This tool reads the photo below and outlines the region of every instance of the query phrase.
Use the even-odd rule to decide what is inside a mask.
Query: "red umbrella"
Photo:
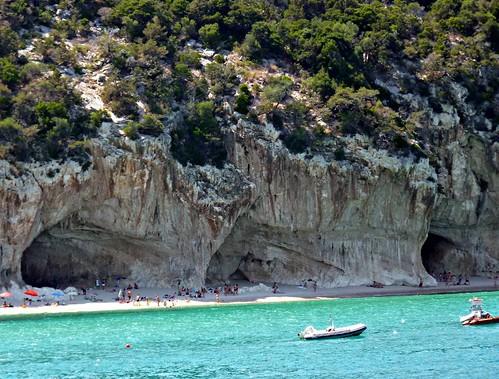
[[[4,293],[0,293],[0,297],[3,298],[7,298],[12,296],[12,293],[8,292],[2,292]]]
[[[38,292],[34,290],[30,289],[25,291],[24,290],[24,294],[25,294],[29,296],[38,296]]]

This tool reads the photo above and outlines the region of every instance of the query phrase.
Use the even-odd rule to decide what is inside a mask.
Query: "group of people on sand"
[[[470,283],[469,276],[461,274],[457,276],[453,273],[450,271],[444,271],[438,274],[432,273],[432,275],[438,282],[442,282],[446,284],[447,285],[470,285]]]
[[[132,290],[138,290],[139,288],[136,282],[135,284],[134,282],[133,286],[130,284],[122,289],[119,289],[118,294],[118,298],[116,299],[120,302],[124,302],[128,303],[132,301],[133,294]]]
[[[207,288],[203,287],[199,288],[200,289],[194,288],[188,288],[183,286],[178,288],[177,295],[192,298],[204,298],[207,293],[209,292]]]
[[[239,293],[239,286],[237,283],[234,285],[233,286],[226,283],[225,283],[223,288],[224,294],[225,295],[238,295]]]

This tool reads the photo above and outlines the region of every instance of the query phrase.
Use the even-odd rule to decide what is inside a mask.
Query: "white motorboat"
[[[479,298],[475,297],[469,300],[471,304],[470,314],[460,317],[460,321],[462,325],[479,325],[484,324],[499,323],[499,317],[493,317],[490,313],[483,310],[482,306],[483,300]]]
[[[302,339],[308,340],[312,339],[333,338],[338,338],[354,336],[358,336],[367,329],[367,325],[360,323],[352,325],[338,328],[331,326],[325,329],[321,330],[316,330],[313,326],[309,326],[297,335]]]

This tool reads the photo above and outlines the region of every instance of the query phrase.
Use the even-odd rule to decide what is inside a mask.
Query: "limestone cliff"
[[[55,162],[45,166],[26,165],[16,172],[3,161],[0,189],[0,198],[2,203],[0,274],[2,284],[7,285],[11,280],[22,281],[21,265],[29,283],[38,284],[48,283],[90,282],[96,278],[120,275],[129,277],[145,286],[166,285],[180,278],[188,285],[198,285],[203,281],[210,257],[219,247],[231,230],[238,217],[251,203],[255,187],[233,168],[223,169],[183,167],[168,156],[168,140],[122,143],[112,137],[92,141],[93,167],[86,171],[73,162],[59,164]]]
[[[374,280],[388,284],[435,284],[426,270],[452,269],[457,272],[480,273],[497,267],[498,144],[489,145],[478,137],[465,136],[443,150],[441,159],[445,163],[437,173],[427,159],[399,158],[362,144],[361,137],[351,138],[347,146],[349,160],[339,161],[322,156],[292,155],[278,140],[276,131],[270,126],[265,128],[241,121],[229,128],[226,140],[230,163],[224,168],[182,166],[170,156],[168,134],[135,142],[121,138],[115,124],[104,125],[99,138],[91,141],[92,166],[86,170],[72,160],[64,163],[10,165],[3,160],[0,179],[1,233],[0,277],[2,286],[8,286],[11,281],[39,285],[88,284],[97,278],[123,276],[144,286],[167,286],[180,280],[188,286],[239,277],[257,281],[275,281],[296,284],[310,277],[323,286],[366,285]]]
[[[462,272],[463,268],[475,274],[480,274],[498,270],[499,254],[499,167],[498,163],[499,153],[499,146],[497,142],[490,144],[483,139],[476,136],[467,136],[458,141],[449,144],[443,152],[444,165],[439,172],[439,182],[440,188],[431,222],[430,231],[436,244],[430,266],[432,270],[441,271],[445,268],[454,272]]]

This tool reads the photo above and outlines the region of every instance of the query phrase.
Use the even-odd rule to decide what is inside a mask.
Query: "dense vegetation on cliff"
[[[499,123],[499,0],[422,0],[418,1],[338,0],[77,0],[53,1],[0,0],[0,157],[12,160],[44,160],[52,158],[85,157],[85,140],[95,135],[102,121],[111,116],[123,125],[123,132],[130,138],[161,135],[174,112],[182,115],[182,121],[171,130],[173,155],[182,163],[223,165],[225,158],[223,127],[233,121],[234,112],[254,123],[271,122],[290,151],[297,153],[327,145],[326,141],[358,133],[368,136],[376,146],[402,154],[428,155],[430,149],[421,147],[425,129],[431,124],[422,110],[404,104],[380,84],[379,77],[404,72],[400,93],[423,96],[436,114],[444,101],[460,102],[447,90],[451,83],[458,83],[466,93],[466,101],[474,107],[473,112],[459,114],[461,124],[474,130],[490,131]],[[345,159],[341,144],[334,142],[334,154],[337,159]],[[88,96],[102,98],[101,106],[89,105]],[[80,93],[90,87],[99,89],[83,99]]]

